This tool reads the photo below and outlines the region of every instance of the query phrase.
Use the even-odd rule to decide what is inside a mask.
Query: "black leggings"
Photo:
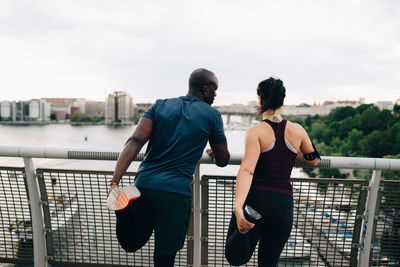
[[[225,250],[225,257],[231,265],[239,266],[248,262],[252,256],[258,241],[260,241],[258,249],[258,266],[267,267],[276,267],[279,257],[290,234],[293,222],[293,199],[288,195],[280,193],[265,191],[250,191],[245,203],[253,208],[262,215],[261,220],[257,221],[254,228],[244,235],[237,230],[236,218],[233,213],[230,223],[227,236]]]
[[[180,194],[154,190],[144,189],[140,189],[141,193],[141,197],[131,203],[126,210],[116,212],[117,221],[116,226],[116,231],[118,240],[122,248],[128,252],[135,252],[145,245],[154,231],[155,235],[154,267],[170,267],[174,266],[174,262],[177,251],[183,247],[190,217],[191,203],[191,198]]]

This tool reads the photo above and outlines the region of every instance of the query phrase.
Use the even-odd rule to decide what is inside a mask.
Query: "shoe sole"
[[[122,210],[126,208],[131,202],[139,198],[140,196],[140,191],[133,185],[129,185],[127,186],[122,188],[118,187],[114,188],[110,193],[110,194],[107,199],[107,208],[111,211]]]

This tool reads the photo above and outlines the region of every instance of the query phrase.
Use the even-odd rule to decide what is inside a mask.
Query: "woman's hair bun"
[[[271,77],[267,79],[262,81],[258,85],[257,89],[257,93],[261,98],[261,107],[258,109],[261,114],[267,110],[275,110],[279,108],[283,105],[284,99],[286,95],[286,91],[281,80]]]

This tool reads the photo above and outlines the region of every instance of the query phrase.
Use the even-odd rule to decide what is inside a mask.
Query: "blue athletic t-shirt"
[[[183,97],[158,100],[145,112],[143,116],[153,121],[153,128],[145,154],[145,158],[140,165],[136,177],[135,184],[139,189],[142,188],[179,193],[184,195],[191,196],[191,181],[196,165],[201,157],[208,140],[212,144],[218,144],[226,142],[226,138],[224,132],[222,119],[219,111],[194,96],[181,96]]]

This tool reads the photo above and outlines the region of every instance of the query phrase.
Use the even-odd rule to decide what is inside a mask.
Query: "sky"
[[[214,105],[243,104],[256,100],[256,87],[260,81],[271,76],[279,77],[283,81],[287,91],[285,104],[320,103],[326,100],[357,100],[362,96],[367,103],[385,100],[395,101],[400,98],[400,1],[396,0],[282,0],[278,1],[262,0],[180,0],[157,1],[153,0],[68,0],[62,1],[0,0],[0,100],[25,100],[44,97],[71,97],[104,100],[106,94],[116,90],[128,92],[136,103],[153,102],[157,99],[186,95],[188,78],[193,70],[200,67],[213,71],[220,81]]]

